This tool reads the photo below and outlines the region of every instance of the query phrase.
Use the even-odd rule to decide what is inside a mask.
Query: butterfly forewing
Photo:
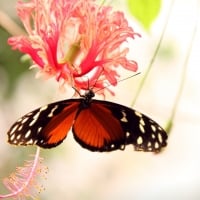
[[[37,109],[25,115],[13,124],[8,132],[8,141],[10,144],[21,145],[31,145],[35,144],[39,146],[44,148],[48,148],[55,147],[63,141],[72,125],[80,100],[78,99],[72,100],[72,99],[49,104]]]

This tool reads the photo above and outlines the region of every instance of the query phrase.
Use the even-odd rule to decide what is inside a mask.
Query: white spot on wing
[[[137,139],[137,144],[139,144],[139,145],[143,143],[143,139],[140,135]]]
[[[26,142],[27,145],[31,145],[35,143],[34,142],[33,139],[31,139]]]
[[[17,131],[21,131],[23,127],[23,124],[22,124],[18,127]]]
[[[157,142],[155,142],[154,146],[156,149],[159,148],[159,143]]]
[[[54,106],[56,107],[53,107],[51,111],[48,115],[48,117],[53,117],[54,110],[55,111],[58,107],[58,105]]]
[[[151,128],[153,132],[156,132],[156,128],[155,125],[151,125]]]
[[[144,126],[141,124],[139,124],[139,128],[142,133],[145,133]]]
[[[33,126],[33,125],[37,120],[39,118],[40,112],[37,112],[33,117],[33,119],[29,125],[29,126]]]
[[[40,132],[42,129],[42,127],[38,127],[37,132],[37,133],[41,133]]]
[[[13,144],[16,144],[17,142],[17,140],[12,141]]]
[[[40,144],[44,144],[44,140],[40,140],[39,142]]]
[[[19,140],[21,138],[21,134],[17,135],[16,139]]]
[[[39,111],[40,112],[46,110],[48,107],[48,105],[44,105],[46,106],[41,107]]]
[[[147,145],[149,147],[151,147],[152,144],[150,143],[152,142],[148,142]]]
[[[158,139],[161,144],[163,141],[161,133],[158,133]]]
[[[12,135],[18,127],[19,125],[20,124],[16,124],[12,129],[10,133],[10,135]]]
[[[24,117],[24,118],[21,122],[22,124],[26,122],[29,118],[28,117]]]
[[[19,122],[23,121],[22,120],[22,118],[20,118],[16,121]]]
[[[31,113],[26,114],[26,117],[32,115],[33,113],[34,112],[29,112]]]
[[[111,144],[111,148],[114,148],[116,146],[113,144]]]
[[[136,111],[135,110],[135,115],[141,118],[142,116],[142,114],[140,112]]]
[[[139,122],[141,125],[145,126],[145,123],[142,117]]]
[[[31,132],[31,130],[28,130],[24,137],[27,138],[30,136]]]
[[[126,132],[126,138],[129,138],[130,136],[130,132]]]
[[[123,111],[121,112],[123,116],[120,120],[123,122],[128,122],[127,118],[126,117],[126,113]]]
[[[13,142],[13,141],[15,138],[15,134],[14,134],[8,139]]]

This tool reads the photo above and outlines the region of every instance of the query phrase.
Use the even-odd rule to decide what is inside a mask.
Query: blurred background
[[[41,155],[49,169],[47,177],[43,184],[46,189],[40,195],[40,199],[49,200],[62,199],[79,200],[105,200],[112,199],[119,200],[123,199],[130,200],[153,200],[157,199],[170,200],[200,200],[200,194],[200,115],[200,31],[198,26],[193,46],[191,51],[182,95],[176,111],[172,129],[169,134],[168,145],[162,153],[158,154],[134,152],[132,146],[128,146],[124,151],[117,151],[110,153],[93,153],[80,147],[74,140],[72,134],[68,135],[67,139],[57,148],[49,150],[42,150]],[[117,0],[110,3],[116,8],[124,11],[135,31],[142,34],[142,38],[138,38],[129,44],[131,50],[128,57],[137,61],[141,74],[119,83],[115,90],[115,96],[106,96],[107,100],[130,106],[135,96],[136,91],[153,56],[167,19],[168,23],[163,40],[152,69],[136,102],[134,108],[150,116],[164,127],[169,119],[180,84],[184,66],[184,60],[187,55],[198,14],[198,0],[175,0],[169,15],[171,0],[162,0],[159,14],[148,30],[130,13],[130,1]],[[44,104],[63,99],[71,98],[71,94],[59,92],[57,82],[53,80],[46,81],[35,78],[36,71],[28,69],[31,63],[22,61],[22,55],[17,51],[13,51],[7,44],[7,38],[20,32],[17,28],[13,28],[14,32],[5,29],[6,15],[20,25],[15,10],[15,0],[0,0],[0,7],[0,159],[0,193],[7,193],[2,183],[2,179],[14,171],[17,166],[22,166],[25,160],[30,159],[29,154],[35,153],[35,147],[14,147],[7,143],[7,130],[20,116]],[[125,72],[121,78],[126,78],[133,74]]]

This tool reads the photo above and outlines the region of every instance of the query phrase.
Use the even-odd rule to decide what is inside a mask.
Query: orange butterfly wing
[[[103,151],[108,150],[107,148],[113,148],[112,151],[115,148],[117,143],[123,143],[125,137],[124,136],[124,132],[121,126],[119,121],[115,118],[110,110],[101,104],[97,103],[98,101],[93,102],[88,106],[90,107],[84,108],[79,110],[77,117],[74,122],[72,129],[74,136],[78,143],[82,146],[90,150],[95,151]]]
[[[8,141],[10,144],[21,145],[31,145],[35,144],[41,147],[46,148],[51,148],[56,146],[60,144],[64,140],[68,133],[72,125],[77,111],[80,103],[80,99],[69,99],[71,100],[66,100],[58,102],[53,103],[39,108],[21,117],[18,121],[13,124],[8,132]]]
[[[64,140],[68,133],[71,127],[75,117],[79,103],[80,102],[75,102],[65,107],[62,111],[62,112],[52,118],[50,122],[48,124],[43,130],[43,134],[45,137],[47,141],[47,146],[54,146],[61,143]]]

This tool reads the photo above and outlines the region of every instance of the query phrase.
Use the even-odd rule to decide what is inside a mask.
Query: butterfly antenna
[[[139,72],[135,74],[130,76],[123,79],[118,80],[117,83],[124,81],[138,75],[142,73],[140,72]],[[99,89],[95,91],[95,93],[104,89],[112,85],[111,83],[109,84],[108,84],[102,88]]]
[[[81,95],[81,94],[77,88],[73,86],[71,87],[75,90],[75,94],[76,93],[81,97],[83,97],[83,95]]]

